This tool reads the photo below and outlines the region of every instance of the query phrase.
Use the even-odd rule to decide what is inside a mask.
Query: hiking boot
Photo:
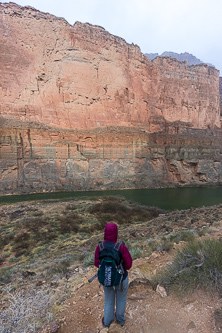
[[[109,328],[110,324],[109,326],[106,326],[104,320],[104,316],[102,319],[102,323],[103,327],[108,328]]]
[[[118,321],[116,322],[122,327],[123,327],[125,322],[121,323]]]
[[[118,322],[117,323],[122,327],[124,326],[124,321],[122,324],[117,320],[116,315],[116,311],[114,314],[114,320]]]

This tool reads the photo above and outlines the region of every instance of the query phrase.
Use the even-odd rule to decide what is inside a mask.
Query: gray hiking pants
[[[115,318],[119,324],[122,325],[124,324],[125,320],[124,314],[125,312],[127,296],[128,286],[128,275],[127,277],[122,283],[122,287],[121,289],[121,285],[119,285],[115,287],[103,287],[104,289],[105,296],[104,317],[104,323],[106,327],[109,327],[112,322],[113,322]],[[116,300],[116,313],[114,316],[115,302]]]

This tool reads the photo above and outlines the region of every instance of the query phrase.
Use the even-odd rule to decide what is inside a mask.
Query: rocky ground
[[[151,271],[153,274],[157,269],[171,260],[171,255],[164,253],[158,253],[154,252],[149,258],[139,259],[135,260],[129,276],[131,281],[128,296],[126,312],[126,321],[124,327],[120,327],[117,323],[113,323],[108,330],[102,327],[101,321],[103,314],[103,308],[104,302],[103,291],[99,286],[97,281],[90,284],[83,283],[78,286],[73,296],[64,303],[62,312],[57,317],[60,324],[59,333],[81,332],[85,333],[106,332],[118,333],[116,332],[163,333],[180,333],[184,332],[191,333],[202,333],[219,332],[222,328],[221,314],[222,316],[222,299],[217,296],[202,291],[198,291],[185,297],[180,298],[172,294],[166,296],[165,290],[153,290],[146,277],[149,277]],[[216,316],[216,312],[220,313],[220,319]],[[87,278],[91,275],[87,273]]]
[[[47,243],[39,242],[36,248],[31,248],[29,253],[18,258],[18,262],[14,262],[15,255],[12,240],[2,248],[2,262],[0,271],[1,301],[0,332],[25,332],[30,333],[38,330],[42,333],[51,332],[65,333],[76,332],[88,333],[107,332],[101,325],[104,302],[103,291],[96,280],[89,284],[87,280],[97,272],[92,263],[94,248],[103,235],[103,230],[89,234],[78,232],[51,240],[47,239]],[[204,207],[182,211],[164,212],[158,212],[158,216],[148,221],[133,223],[126,225],[119,225],[119,238],[125,241],[130,247],[134,257],[133,266],[129,273],[130,287],[128,293],[126,316],[126,323],[122,329],[116,322],[111,325],[109,332],[114,332],[187,333],[201,333],[220,332],[222,328],[222,300],[221,295],[204,291],[199,289],[192,293],[180,296],[167,292],[163,289],[154,287],[150,282],[171,261],[178,247],[181,248],[191,235],[195,237],[221,237],[222,225],[222,205],[211,207]],[[84,220],[85,228],[89,227],[86,216],[90,217],[91,223],[95,223],[90,214],[82,208],[102,201],[94,199],[94,203],[89,200],[70,202],[49,201],[41,202],[28,202],[24,204],[4,205],[0,207],[1,227],[1,234],[7,235],[13,232],[21,233],[21,228],[17,232],[16,225],[24,226],[24,222],[31,219],[37,228],[37,218],[47,217],[45,223],[50,231],[48,223],[49,217],[55,222],[56,218],[65,217],[73,208]],[[44,228],[40,231],[44,234]],[[27,229],[29,224],[25,223]]]

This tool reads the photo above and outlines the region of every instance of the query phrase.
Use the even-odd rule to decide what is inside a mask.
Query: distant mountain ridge
[[[175,58],[180,61],[187,61],[188,66],[194,65],[201,64],[204,62],[202,61],[193,55],[187,52],[181,53],[180,54],[178,53],[165,51],[160,55],[157,53],[145,53],[149,60],[153,60],[155,58],[159,56],[162,57],[168,57]],[[213,65],[208,63],[207,65],[215,67]]]

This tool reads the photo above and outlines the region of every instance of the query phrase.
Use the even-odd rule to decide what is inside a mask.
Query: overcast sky
[[[86,22],[104,27],[109,33],[122,37],[129,43],[133,43],[138,45],[143,53],[157,53],[161,54],[165,51],[171,51],[179,53],[187,52],[191,53],[204,62],[213,64],[219,70],[222,76],[222,0],[15,0],[14,2],[23,6],[29,5],[41,11],[65,18],[71,25],[77,21]]]

